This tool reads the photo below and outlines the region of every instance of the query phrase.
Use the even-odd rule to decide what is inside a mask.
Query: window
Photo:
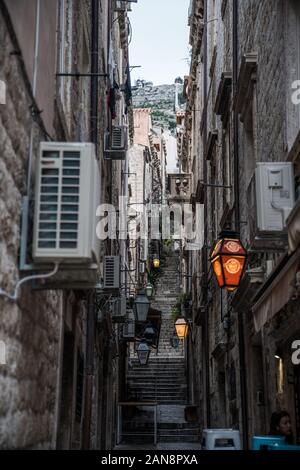
[[[254,124],[256,117],[256,109],[255,88],[253,94],[253,99],[249,107],[249,111],[245,117],[244,124],[244,146],[245,164],[246,184],[247,188],[254,173],[256,166],[257,155],[256,138],[256,127]]]
[[[222,153],[223,153],[222,157],[223,165],[222,171],[223,183],[224,186],[231,186],[231,169],[230,146],[230,125],[228,121],[226,128],[223,129],[222,146]],[[226,204],[230,205],[231,194],[231,190],[228,188],[223,188],[223,208],[225,208]]]

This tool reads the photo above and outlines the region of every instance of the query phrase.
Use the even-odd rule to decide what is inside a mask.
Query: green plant
[[[175,322],[177,318],[181,315],[181,306],[180,304],[176,304],[172,307],[171,314],[172,318],[174,321]]]
[[[191,299],[192,301],[191,294],[187,293],[182,293],[177,299],[177,301],[175,305],[172,308],[171,314],[174,321],[182,314],[183,314],[183,307],[187,308],[191,305],[190,304]]]
[[[164,262],[163,264],[161,261],[161,264],[159,268],[155,268],[151,267],[152,268],[148,269],[147,270],[148,281],[154,286],[155,286],[158,279],[163,273]]]

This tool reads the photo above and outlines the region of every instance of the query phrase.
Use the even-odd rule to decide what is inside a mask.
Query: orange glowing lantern
[[[175,323],[175,327],[178,338],[182,340],[186,338],[188,333],[189,328],[189,324],[188,323],[184,317],[179,317]]]
[[[230,292],[236,290],[240,283],[246,263],[247,253],[240,240],[236,232],[228,231],[224,231],[220,234],[220,238],[217,242],[211,255],[211,262],[218,284],[220,288],[225,288]]]

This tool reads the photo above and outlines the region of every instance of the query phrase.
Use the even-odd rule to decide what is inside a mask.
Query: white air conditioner
[[[111,309],[112,321],[116,323],[121,322],[125,322],[126,320],[126,309],[127,301],[126,297],[121,297],[114,299],[111,303]]]
[[[293,164],[288,162],[270,163],[257,163],[256,174],[256,195],[257,225],[259,231],[270,232],[282,231],[286,226],[286,220],[292,209],[295,203]]]
[[[115,5],[115,11],[122,11],[120,12],[128,11],[132,11],[131,4],[132,3],[137,3],[137,0],[116,0]]]
[[[127,148],[127,144],[126,137],[127,137],[126,132],[126,128],[122,126],[113,126],[111,134],[111,150],[124,150]]]
[[[120,256],[105,256],[104,259],[104,289],[119,289],[120,287]]]
[[[106,132],[104,139],[104,155],[105,159],[118,160],[124,160],[126,157],[126,152],[128,147],[128,143],[127,128],[124,126],[113,126],[111,132]]]
[[[37,163],[35,197],[34,233],[33,248],[33,258],[36,263],[58,261],[62,263],[71,263],[75,264],[99,262],[99,241],[96,235],[96,209],[100,201],[100,178],[98,162],[95,157],[95,149],[93,144],[83,143],[41,142]]]
[[[126,317],[126,321],[123,327],[122,335],[124,339],[128,340],[126,341],[132,340],[132,342],[135,338],[135,318],[134,311],[130,309],[127,309]]]
[[[122,1],[116,0],[115,5],[115,11],[119,11],[123,12],[127,10],[127,5],[125,1]]]
[[[140,261],[139,264],[139,273],[141,274],[145,274],[146,270],[145,262]]]

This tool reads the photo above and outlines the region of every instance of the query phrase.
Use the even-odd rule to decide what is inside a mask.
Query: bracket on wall
[[[230,189],[234,188],[231,186],[233,185],[224,185],[216,183],[217,184],[212,183],[208,183],[206,182],[200,181],[200,185],[207,187],[214,187]]]
[[[85,74],[79,73],[58,73],[57,72],[56,77],[74,77],[78,78],[85,77],[108,77],[108,75],[106,72],[105,74],[101,73],[83,73]]]

